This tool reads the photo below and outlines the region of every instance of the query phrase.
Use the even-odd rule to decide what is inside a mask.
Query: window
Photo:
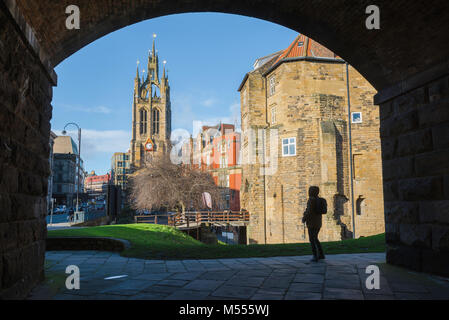
[[[364,202],[365,198],[361,195],[359,195],[358,199],[356,201],[356,211],[357,215],[362,215],[364,213],[365,201]]]
[[[142,108],[139,113],[140,117],[140,134],[146,134],[147,132],[147,112],[146,110]]]
[[[276,80],[275,76],[272,76],[269,80],[270,96],[274,95],[275,91],[275,82]]]
[[[354,123],[362,123],[362,113],[360,112],[353,112],[351,115],[351,122]]]
[[[294,137],[292,138],[286,138],[282,139],[282,155],[285,156],[295,156],[296,154],[296,138]]]
[[[158,109],[153,109],[152,116],[152,126],[153,134],[159,134],[159,126],[160,114]]]
[[[276,123],[276,107],[272,107],[271,110],[271,123],[274,124]]]
[[[302,47],[304,44],[304,42],[298,42],[298,47]]]
[[[220,158],[220,168],[226,168],[228,165],[227,161],[227,157],[225,153],[224,156],[223,154]]]

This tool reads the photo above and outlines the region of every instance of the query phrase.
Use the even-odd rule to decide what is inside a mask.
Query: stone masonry
[[[46,201],[48,178],[50,171],[48,158],[50,153],[49,147],[52,89],[52,82],[42,65],[19,30],[8,10],[0,4],[0,79],[0,203],[0,298],[22,298],[44,277],[45,244],[46,232]]]
[[[387,253],[387,262],[412,268],[419,271],[449,275],[449,132],[449,77],[446,76],[382,103],[380,108],[384,182]]]
[[[367,2],[361,1],[349,4],[344,0],[320,2],[304,0],[279,0],[275,3],[271,0],[209,0],[205,1],[181,0],[166,1],[152,0],[95,0],[77,0],[82,14],[82,28],[76,31],[65,28],[67,2],[61,1],[1,0],[0,5],[0,125],[0,297],[21,297],[43,276],[45,225],[45,196],[46,178],[49,174],[48,157],[48,140],[50,129],[52,85],[56,85],[56,76],[52,69],[72,54],[98,38],[128,25],[162,15],[189,12],[221,12],[241,14],[271,21],[304,33],[326,45],[356,68],[379,92],[375,104],[380,106],[387,241],[387,262],[416,269],[447,274],[449,269],[447,242],[449,225],[448,220],[449,179],[447,134],[449,126],[447,91],[449,71],[449,34],[445,28],[449,23],[449,1],[421,1],[407,2],[380,0],[376,2],[382,13],[382,30],[367,30],[363,22]],[[248,195],[254,195],[253,204],[262,203],[264,193],[257,191],[265,185],[257,181],[248,190]],[[254,115],[262,111],[265,99],[253,96],[251,102]],[[249,73],[248,80],[249,86],[262,88],[264,79]],[[266,126],[266,119],[262,118],[251,125]],[[358,167],[362,172],[368,168],[360,160]],[[363,193],[366,204],[372,199]],[[257,164],[251,170],[258,171]]]
[[[346,64],[327,49],[301,35],[293,43],[281,56],[275,55],[270,62],[248,74],[241,86],[243,167],[241,207],[252,213],[248,231],[249,243],[286,243],[307,241],[307,233],[301,221],[306,205],[309,186],[316,185],[320,187],[322,196],[328,201],[328,213],[324,216],[320,240],[334,241],[352,237],[352,219],[348,129],[346,73]],[[363,123],[352,123],[352,150],[354,169],[354,210],[356,237],[373,235],[384,232],[381,162],[378,107],[373,105],[373,97],[376,91],[357,71],[349,66],[351,112],[362,112]],[[308,46],[316,53],[326,56],[327,60],[320,60],[313,56],[306,59],[299,53],[283,57],[285,53],[294,51],[297,46]],[[283,155],[283,140],[295,138],[295,155]]]

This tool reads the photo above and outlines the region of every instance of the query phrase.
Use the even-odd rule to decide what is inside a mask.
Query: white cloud
[[[88,107],[83,107],[70,105],[62,104],[61,107],[75,111],[89,113],[110,114],[112,111],[112,109],[108,107],[104,106]]]
[[[109,170],[112,155],[116,152],[125,152],[130,148],[131,131],[119,130],[104,130],[82,129],[81,142],[81,157],[83,160],[85,165],[85,169],[90,171],[91,168],[96,167],[106,168],[102,170]],[[78,134],[76,130],[66,131],[78,145]],[[58,135],[62,135],[61,130],[52,130]]]
[[[193,126],[193,135],[198,134],[201,127],[205,125],[210,126],[216,125],[220,123],[224,123],[231,124],[235,125],[236,131],[240,131],[241,127],[240,104],[238,103],[233,103],[229,108],[230,116],[215,117],[192,120]]]
[[[217,103],[216,99],[212,98],[208,98],[208,99],[203,100],[201,103],[202,106],[209,107],[210,107]]]

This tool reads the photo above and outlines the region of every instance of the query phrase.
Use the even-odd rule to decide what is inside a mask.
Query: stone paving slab
[[[211,291],[216,289],[224,283],[224,281],[216,280],[194,280],[184,287],[184,289],[202,291]]]
[[[151,300],[231,300],[235,299],[270,300],[320,300],[324,299],[353,300],[449,299],[449,279],[413,272],[402,268],[386,265],[385,253],[329,255],[318,263],[310,262],[310,256],[195,260],[146,260],[122,257],[117,253],[94,251],[51,251],[46,253],[45,273],[48,279],[63,279],[56,290],[54,280],[52,284],[44,283],[37,287],[28,298],[33,299],[84,300],[107,300],[122,299]],[[81,277],[80,290],[67,290],[64,285],[66,267],[71,264],[79,266]],[[377,265],[380,270],[380,289],[369,290],[366,286],[366,281],[370,274],[365,273],[368,265]],[[104,279],[116,276],[125,277],[106,280]]]
[[[236,286],[224,285],[219,288],[212,293],[212,296],[225,297],[234,298],[245,299],[249,299],[256,293],[257,289],[258,288]]]

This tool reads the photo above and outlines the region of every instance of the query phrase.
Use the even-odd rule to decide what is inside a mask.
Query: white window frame
[[[276,106],[275,106],[271,108],[271,123],[274,124],[276,123]]]
[[[290,137],[286,138],[282,138],[282,144],[281,142],[282,148],[282,156],[285,157],[289,157],[296,156],[296,137]],[[294,148],[294,153],[290,153],[290,147],[293,146]],[[286,154],[284,148],[286,145],[288,149],[288,151]]]

